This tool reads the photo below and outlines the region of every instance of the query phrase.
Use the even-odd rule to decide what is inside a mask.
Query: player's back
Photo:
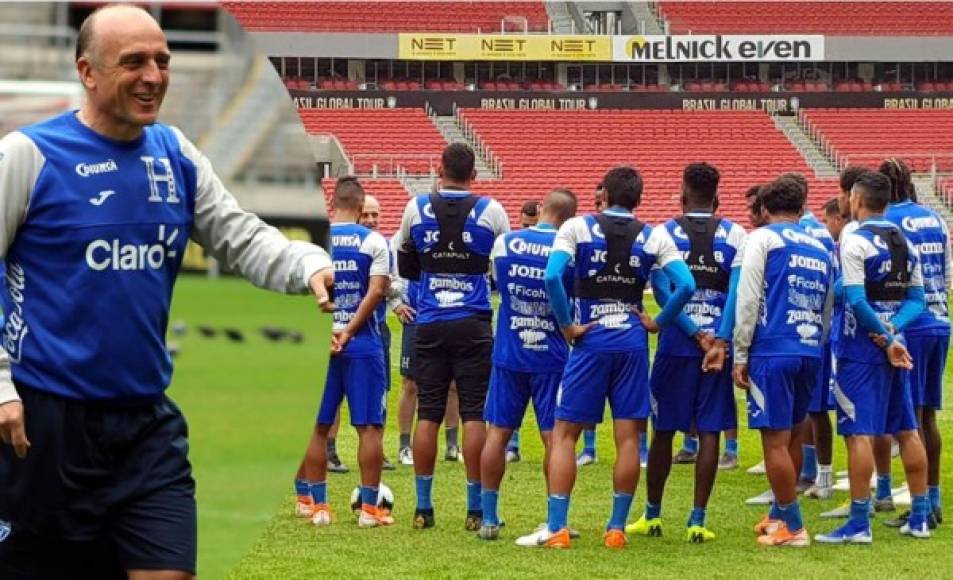
[[[549,303],[544,281],[546,266],[556,234],[556,229],[533,227],[500,236],[495,243],[492,256],[501,301],[498,313],[493,359],[494,365],[511,370],[529,372],[561,371],[568,356],[568,346],[561,334]],[[571,281],[572,271],[567,270],[566,278]]]
[[[767,254],[763,276],[764,298],[761,304],[751,349],[751,355],[768,354],[820,357],[820,341],[823,330],[823,313],[827,294],[831,281],[832,264],[828,250],[802,227],[791,223],[775,223],[761,228],[752,233],[747,240],[745,252],[759,248]]]
[[[920,262],[926,303],[926,308],[903,332],[909,335],[931,335],[950,336],[950,323],[948,297],[948,289],[950,282],[950,240],[948,227],[944,220],[933,210],[910,201],[906,201],[889,205],[885,213],[885,218],[898,226],[917,251]]]
[[[681,217],[669,220],[662,225],[667,231],[685,260],[695,280],[696,290],[683,310],[702,331],[717,333],[720,327],[727,298],[731,270],[746,235],[742,227],[725,218],[708,214],[687,214]],[[675,327],[661,330],[657,352],[675,356],[698,356],[700,352],[696,340]]]
[[[331,240],[333,264],[335,274],[334,291],[335,311],[333,315],[333,326],[336,331],[343,330],[355,316],[362,301],[368,293],[373,264],[381,246],[386,250],[386,243],[381,235],[363,226],[353,223],[331,223]],[[376,309],[371,317],[352,338],[342,354],[350,357],[373,356],[381,354],[383,346],[379,328],[378,313]],[[384,275],[387,272],[385,260]]]

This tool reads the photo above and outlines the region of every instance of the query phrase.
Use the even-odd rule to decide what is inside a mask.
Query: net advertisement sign
[[[607,61],[611,59],[611,36],[582,35],[444,34],[416,34],[400,33],[398,37],[398,58],[404,60],[479,61]]]

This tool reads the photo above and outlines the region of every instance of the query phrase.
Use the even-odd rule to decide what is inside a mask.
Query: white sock
[[[815,485],[822,488],[832,486],[832,465],[820,465],[819,463],[817,476]]]

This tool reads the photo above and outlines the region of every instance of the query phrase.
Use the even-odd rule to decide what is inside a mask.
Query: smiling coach
[[[15,131],[0,139],[0,256],[7,264],[7,290],[0,299],[6,317],[0,353],[0,437],[6,445],[0,445],[0,578],[127,578],[147,580],[192,578],[196,569],[196,511],[185,421],[177,406],[163,394],[171,379],[171,361],[163,347],[173,287],[189,237],[257,286],[288,293],[313,292],[324,310],[331,308],[326,287],[333,282],[328,253],[314,245],[286,240],[280,233],[240,207],[215,174],[209,162],[179,130],[156,122],[169,81],[170,54],[164,34],[148,12],[133,6],[112,5],[96,10],[80,27],[75,63],[87,97],[82,108]]]

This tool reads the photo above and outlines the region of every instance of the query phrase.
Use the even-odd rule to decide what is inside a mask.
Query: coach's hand
[[[569,344],[573,344],[589,331],[594,326],[599,323],[596,321],[592,321],[584,325],[572,324],[561,328],[562,334]]]
[[[646,312],[633,305],[632,309],[638,317],[643,327],[650,333],[654,334],[659,332],[660,328],[654,319]]]
[[[748,371],[748,365],[745,363],[734,364],[732,376],[736,386],[741,389],[748,390],[750,386],[750,379]]]
[[[394,308],[393,311],[402,324],[410,324],[414,322],[416,314],[416,311],[407,304],[401,304]]]
[[[886,347],[886,354],[889,361],[892,366],[909,370],[913,368],[913,362],[912,357],[909,352],[903,344],[896,340],[894,340],[891,344]]]
[[[330,298],[329,289],[333,287],[334,281],[333,268],[326,268],[319,271],[312,276],[309,281],[309,286],[317,301],[319,308],[326,313],[334,312],[335,306],[333,302]]]
[[[24,408],[22,402],[17,400],[8,402],[0,405],[0,438],[5,443],[13,446],[16,454],[19,458],[24,458],[27,454],[30,444],[27,438],[25,428]]]
[[[727,357],[727,343],[719,339],[713,339],[713,343],[710,348],[706,350],[702,363],[702,368],[703,372],[713,372],[711,373],[721,372]]]

